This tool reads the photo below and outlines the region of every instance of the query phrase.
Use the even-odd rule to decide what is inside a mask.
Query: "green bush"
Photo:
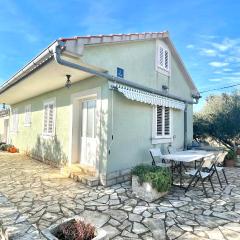
[[[145,165],[138,165],[132,170],[132,174],[138,176],[139,180],[139,183],[142,185],[143,182],[147,182],[151,184],[153,188],[154,188],[159,192],[164,192],[168,191],[171,187],[172,183],[172,178],[170,169],[157,166]]]
[[[229,150],[226,156],[225,155],[225,160],[235,160],[236,156],[236,152],[232,150]]]
[[[7,148],[14,146],[10,144],[3,144],[1,145],[0,146],[0,150],[3,151],[7,151]]]

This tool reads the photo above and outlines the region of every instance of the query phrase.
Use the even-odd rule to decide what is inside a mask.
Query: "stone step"
[[[99,184],[99,177],[96,177],[96,172],[92,168],[78,164],[73,164],[73,165],[65,167],[61,169],[61,173],[66,176],[73,179],[74,181],[83,183],[84,184],[88,186],[98,186]]]

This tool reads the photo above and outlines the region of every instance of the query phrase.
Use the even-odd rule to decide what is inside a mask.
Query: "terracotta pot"
[[[225,160],[225,166],[228,167],[234,167],[235,165],[235,160],[233,159],[228,159],[230,160]]]

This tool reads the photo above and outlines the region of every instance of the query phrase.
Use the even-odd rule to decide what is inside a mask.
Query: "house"
[[[91,172],[104,185],[109,185],[129,179],[130,168],[140,163],[150,163],[151,159],[148,149],[154,147],[161,147],[164,152],[169,143],[177,148],[185,148],[192,140],[193,104],[198,103],[199,93],[175,48],[167,32],[151,32],[147,33],[90,36],[58,39],[27,64],[0,88],[0,102],[10,105],[10,129],[7,140],[22,151],[36,158],[54,165],[76,165]]]

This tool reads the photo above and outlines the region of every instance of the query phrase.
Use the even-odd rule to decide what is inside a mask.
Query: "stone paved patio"
[[[0,153],[0,219],[2,218],[6,226],[10,226],[11,232],[18,223],[26,223],[18,228],[23,229],[16,239],[45,239],[36,233],[52,224],[60,222],[67,218],[78,214],[82,215],[92,222],[108,231],[111,239],[165,239],[194,240],[215,239],[219,240],[226,239],[233,240],[240,239],[240,169],[228,169],[227,173],[230,184],[221,190],[215,181],[216,192],[213,194],[209,188],[210,197],[206,199],[200,187],[190,191],[186,194],[178,188],[173,188],[170,194],[163,199],[149,204],[134,197],[131,192],[130,183],[126,183],[106,188],[100,187],[90,188],[66,178],[59,174],[59,170],[19,154]],[[34,237],[22,236],[26,233],[35,233]]]

